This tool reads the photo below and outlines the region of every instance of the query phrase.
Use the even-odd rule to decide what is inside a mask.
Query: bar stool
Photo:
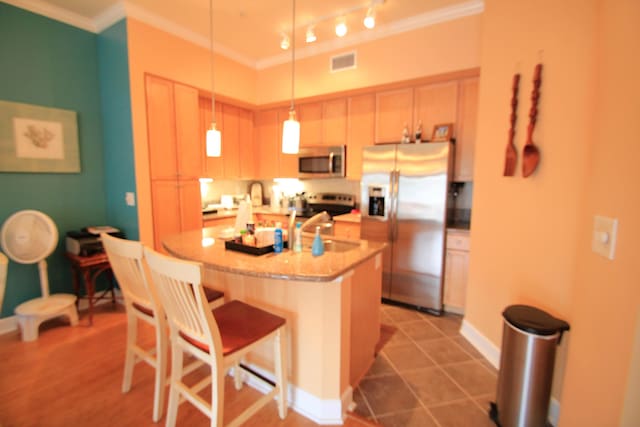
[[[166,427],[173,427],[176,422],[178,405],[182,399],[188,401],[211,419],[211,426],[221,427],[223,423],[224,399],[224,376],[229,368],[238,366],[241,359],[257,346],[268,340],[272,340],[274,345],[275,385],[246,369],[247,373],[271,388],[270,392],[262,396],[231,421],[227,426],[239,426],[277,395],[279,416],[284,419],[287,413],[287,379],[285,334],[286,320],[253,306],[234,300],[212,310],[208,307],[202,283],[202,273],[201,264],[168,257],[145,247],[144,252],[153,279],[151,283],[160,299],[167,315],[170,328],[172,359],[169,403],[167,413]],[[211,377],[192,386],[185,384],[183,366],[184,352],[209,365],[211,369]],[[211,382],[211,402],[206,402],[198,393]],[[234,371],[237,388],[241,385],[239,371]]]
[[[101,234],[101,240],[114,274],[123,294],[127,320],[127,340],[122,392],[126,393],[130,390],[134,366],[140,361],[144,361],[155,369],[154,392],[153,421],[157,422],[162,418],[167,374],[167,357],[168,343],[166,318],[162,307],[149,284],[143,261],[143,246],[140,242],[122,239],[105,234]],[[143,321],[153,326],[155,330],[155,349],[146,349],[137,344],[138,326],[138,319]],[[217,307],[223,303],[223,293],[212,289],[207,289],[207,300]]]

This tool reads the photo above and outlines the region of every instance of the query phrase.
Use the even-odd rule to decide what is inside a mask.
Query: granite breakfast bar
[[[217,237],[223,231],[221,226],[183,233],[166,238],[162,243],[168,253],[179,258],[200,262],[204,264],[204,281],[225,292],[226,300],[237,299],[257,306],[287,319],[289,352],[288,357],[290,407],[319,424],[341,424],[345,413],[352,401],[352,390],[373,363],[375,348],[380,336],[380,307],[382,271],[382,250],[385,244],[362,241],[327,241],[327,251],[321,256],[315,258],[307,248],[300,254],[286,250],[279,254],[272,253],[256,256],[225,249],[224,241]],[[273,370],[273,358],[269,347],[265,347],[252,355],[248,363],[269,378]]]

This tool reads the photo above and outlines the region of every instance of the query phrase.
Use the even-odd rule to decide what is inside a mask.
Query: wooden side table
[[[95,302],[106,297],[108,292],[111,292],[111,300],[115,305],[115,293],[113,281],[113,274],[106,253],[101,253],[89,256],[80,256],[67,252],[64,254],[70,261],[72,273],[72,278],[74,290],[77,297],[80,298],[80,281],[83,281],[86,295],[89,305],[89,325],[92,325],[93,310]],[[102,294],[96,297],[95,292],[95,285],[96,279],[103,273],[108,274],[109,286]],[[77,299],[76,305],[79,303]]]

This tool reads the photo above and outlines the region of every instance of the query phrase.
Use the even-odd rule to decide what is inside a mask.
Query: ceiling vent
[[[330,69],[331,73],[356,68],[356,51],[331,57],[330,64]]]

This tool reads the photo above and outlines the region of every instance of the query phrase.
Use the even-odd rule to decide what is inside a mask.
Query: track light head
[[[374,7],[370,7],[368,10],[363,22],[365,27],[369,29],[373,29],[375,26],[375,11]]]
[[[348,29],[346,24],[346,20],[344,16],[340,17],[336,20],[335,32],[338,37],[342,37],[346,35],[348,31]]]
[[[316,35],[315,34],[314,28],[313,26],[309,26],[306,32],[306,42],[308,43],[312,43],[316,41],[317,39]]]

